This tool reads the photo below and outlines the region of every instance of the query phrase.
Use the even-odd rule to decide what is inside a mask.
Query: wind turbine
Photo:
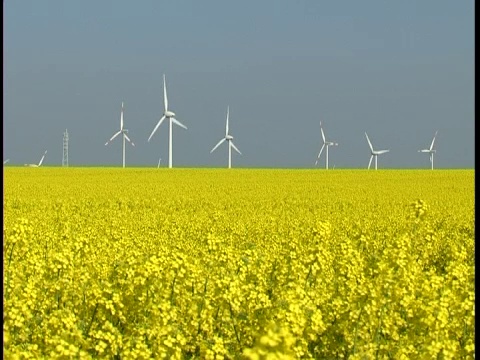
[[[434,167],[434,163],[433,158],[434,154],[436,151],[437,150],[433,149],[434,144],[438,131],[436,131],[429,149],[426,149],[418,150],[418,152],[427,153],[429,153],[429,157],[431,164],[431,168],[433,171]]]
[[[6,159],[3,163],[4,165],[8,163],[9,161],[9,159]]]
[[[371,163],[373,158],[375,158],[375,170],[377,170],[377,161],[378,155],[380,155],[388,152],[391,150],[378,150],[376,151],[374,150],[369,138],[368,137],[367,133],[365,132],[366,137],[371,151],[371,155],[368,167],[368,169],[370,169]]]
[[[32,167],[40,167],[42,164],[44,159],[47,152],[47,150],[46,150],[43,155],[38,164],[24,164],[25,166]]]
[[[162,117],[157,124],[148,138],[148,143],[153,135],[166,117],[169,121],[169,168],[172,168],[172,123],[173,123],[187,130],[187,127],[178,121],[175,117],[175,113],[169,110],[168,109],[168,101],[167,96],[166,85],[165,74],[163,75],[164,83],[164,112]]]
[[[106,147],[111,141],[112,141],[120,134],[122,133],[123,137],[123,168],[125,168],[125,139],[133,145],[131,146],[135,146],[133,142],[131,141],[127,135],[128,131],[127,129],[124,129],[123,113],[124,111],[124,103],[122,102],[121,112],[120,121],[120,130],[113,135],[105,144]]]
[[[327,141],[326,140],[324,132],[322,127],[322,123],[320,120],[320,128],[323,141],[323,144],[316,160],[315,165],[317,165],[318,161],[319,160],[323,150],[326,146],[326,169],[328,169],[328,147],[331,146],[338,146],[338,143]]]
[[[228,143],[228,168],[231,168],[231,150],[232,148],[238,152],[241,156],[241,152],[238,149],[233,143],[233,138],[234,137],[229,134],[229,106],[227,106],[226,128],[225,137],[220,140],[214,147],[210,152],[211,153],[226,140]]]
[[[160,156],[157,167],[158,169],[160,166],[161,161],[161,157]]]

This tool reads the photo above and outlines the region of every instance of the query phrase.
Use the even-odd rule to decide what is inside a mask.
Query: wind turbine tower
[[[368,166],[368,170],[370,169],[371,163],[373,158],[375,158],[375,170],[377,170],[377,166],[378,156],[379,155],[386,153],[387,153],[391,150],[374,150],[373,146],[366,132],[365,131],[365,135],[369,145],[371,151],[371,155]]]
[[[435,151],[437,150],[433,149],[435,140],[437,135],[438,131],[436,131],[431,144],[430,147],[431,148],[426,149],[418,150],[418,152],[427,153],[429,153],[429,157],[431,165],[431,168],[433,171],[434,167],[433,159]]]
[[[225,141],[227,141],[228,147],[228,167],[230,170],[231,166],[231,152],[232,148],[236,151],[241,155],[241,153],[238,149],[233,143],[233,138],[234,137],[229,134],[229,106],[227,106],[227,110],[226,125],[225,137],[220,140],[214,147],[210,152],[211,154],[219,146]]]
[[[63,135],[63,152],[62,163],[62,167],[67,167],[69,166],[68,159],[68,144],[69,138],[67,129],[66,129]]]
[[[149,142],[154,134],[165,119],[169,120],[169,153],[168,168],[172,168],[173,165],[172,160],[172,128],[173,124],[177,125],[187,130],[187,127],[181,123],[176,119],[176,114],[172,111],[168,109],[168,100],[167,96],[166,83],[165,74],[163,75],[164,85],[164,111],[163,115],[160,119],[150,135],[147,142]]]
[[[328,154],[329,146],[338,146],[338,143],[329,141],[326,140],[324,132],[322,127],[322,123],[320,120],[320,127],[323,144],[318,155],[315,165],[317,165],[324,148],[326,148],[326,168],[328,171],[328,158],[329,158]]]
[[[127,140],[132,146],[136,146],[135,145],[130,139],[127,135],[128,131],[128,130],[124,128],[124,122],[123,118],[124,108],[124,104],[122,100],[121,110],[120,123],[120,130],[113,135],[105,144],[106,147],[110,142],[111,142],[120,134],[122,134],[123,141],[123,145],[122,150],[123,148],[122,155],[123,153],[122,160],[123,168],[125,168],[125,140]]]

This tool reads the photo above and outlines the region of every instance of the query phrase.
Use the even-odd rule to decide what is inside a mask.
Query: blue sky
[[[4,0],[4,158],[15,164],[38,162],[44,151],[49,150],[44,165],[60,165],[62,160],[62,134],[67,127],[70,137],[70,165],[121,165],[122,158],[120,137],[107,147],[103,144],[118,130],[121,102],[125,101],[125,126],[136,146],[126,148],[127,165],[156,166],[159,156],[164,164],[168,158],[168,123],[163,123],[149,143],[148,137],[163,113],[162,75],[166,74],[169,106],[188,130],[173,127],[173,163],[181,167],[222,167],[227,165],[227,146],[223,145],[211,155],[210,151],[224,134],[226,110],[230,105],[230,127],[235,143],[243,155],[233,154],[233,167],[313,167],[321,145],[319,121],[323,122],[326,136],[340,145],[329,150],[330,168],[366,168],[370,155],[364,132],[368,133],[375,147],[391,151],[379,158],[379,168],[420,168],[429,166],[427,154],[419,154],[417,150],[428,147],[437,129],[435,166],[441,168],[474,168],[474,1],[249,1],[124,1]],[[323,155],[319,166],[325,166]]]

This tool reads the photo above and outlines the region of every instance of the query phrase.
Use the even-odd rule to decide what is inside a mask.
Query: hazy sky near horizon
[[[125,126],[136,146],[126,148],[126,165],[156,166],[160,156],[164,167],[168,160],[168,123],[164,122],[148,143],[148,137],[163,113],[163,74],[166,73],[169,107],[189,130],[173,126],[173,164],[180,167],[222,167],[227,165],[227,147],[224,143],[211,155],[210,150],[224,135],[227,104],[230,108],[230,132],[243,155],[232,154],[233,167],[268,167],[301,168],[313,167],[322,143],[318,121],[322,121],[327,139],[340,143],[329,150],[329,166],[339,168],[366,168],[370,157],[365,130],[377,149],[390,149],[390,153],[379,156],[379,168],[429,168],[428,155],[416,152],[429,146],[437,129],[435,168],[474,168],[474,0],[338,1],[243,1],[73,0],[16,1],[4,0],[3,159],[10,158],[10,164],[37,163],[46,149],[45,165],[61,165],[63,133],[67,127],[70,136],[69,159],[71,165],[122,165],[122,142],[120,136],[108,146],[103,145],[119,129],[121,101],[125,102]],[[319,167],[326,167],[323,153]]]

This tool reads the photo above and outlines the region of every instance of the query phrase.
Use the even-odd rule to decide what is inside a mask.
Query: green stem
[[[172,283],[172,287],[170,299],[171,305],[174,305],[174,289],[177,276],[178,273],[176,273]]]
[[[11,249],[9,259],[8,267],[10,267],[10,265],[12,258],[13,251],[16,244],[17,243],[14,243]]]
[[[308,281],[309,278],[312,272],[312,265],[310,265],[309,269],[309,273],[308,273],[306,278],[305,280],[304,289],[306,290],[307,285]]]
[[[231,305],[228,301],[230,313],[232,321],[233,326],[235,333],[237,341],[239,344],[240,346],[241,344],[237,330],[235,323],[234,315],[233,314],[233,310]]]
[[[86,335],[88,336],[90,330],[94,320],[97,310],[98,306],[98,301],[97,304],[95,306],[92,316],[89,326],[87,330]]]
[[[358,316],[357,321],[355,328],[354,342],[353,349],[353,354],[357,353],[356,352],[357,334],[359,325],[359,321],[360,319],[367,301],[368,297],[367,296],[367,300],[366,298],[365,301],[362,307]]]
[[[378,347],[379,335],[382,323],[383,313],[384,315],[384,310],[386,305],[383,305],[381,311],[379,319],[379,323],[377,329],[375,337],[375,342],[377,346],[376,355],[376,359],[378,359],[379,351]]]

